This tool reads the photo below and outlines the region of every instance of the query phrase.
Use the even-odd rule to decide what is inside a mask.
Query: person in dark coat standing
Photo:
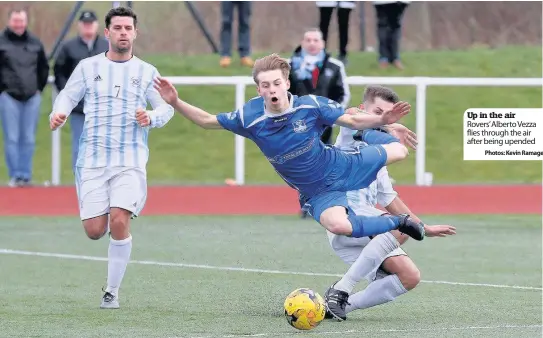
[[[337,11],[337,19],[339,31],[339,52],[338,59],[345,64],[347,61],[347,47],[349,40],[349,20],[352,10],[356,8],[356,1],[317,1],[316,3],[319,10],[319,27],[323,35],[324,42],[328,42],[328,32],[331,19],[334,9]],[[326,49],[331,50],[327,44]]]
[[[387,68],[389,64],[393,65],[400,70],[404,69],[404,66],[400,59],[400,45],[403,15],[410,1],[373,1],[377,16],[377,33],[379,45],[379,64],[381,68]]]
[[[38,37],[27,30],[28,22],[27,12],[23,10],[10,10],[8,18],[8,25],[0,34],[0,117],[3,129],[5,159],[9,177],[9,185],[13,187],[30,185],[32,180],[33,157],[35,152],[36,132],[39,119],[41,99],[41,93],[47,84],[49,72],[49,67],[43,44]]]
[[[108,51],[108,40],[98,34],[98,19],[96,13],[92,11],[83,11],[80,16],[78,24],[78,36],[75,37],[65,42],[59,51],[54,65],[55,85],[56,89],[60,91],[64,88],[70,76],[79,62],[84,59]],[[77,159],[79,147],[79,140],[82,132],[85,119],[83,101],[83,99],[74,109],[70,115],[70,125],[72,137],[72,165],[74,168]]]
[[[347,80],[344,64],[340,61],[332,57],[325,51],[321,30],[315,28],[305,32],[301,44],[294,52],[290,60],[291,70],[289,78],[291,84],[290,91],[292,94],[300,96],[311,94],[326,97],[337,102],[346,108],[351,96]],[[324,143],[330,144],[332,128],[328,126],[325,130],[321,138]]]
[[[253,59],[251,57],[251,26],[250,22],[252,13],[252,5],[251,1],[221,1],[221,18],[220,41],[220,67],[230,67],[232,60],[231,61],[232,54],[231,47],[232,41],[232,26],[234,19],[234,8],[237,7],[238,21],[238,50],[240,57],[240,62],[242,66],[253,67],[254,63]]]

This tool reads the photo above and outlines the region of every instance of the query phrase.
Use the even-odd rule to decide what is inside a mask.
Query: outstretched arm
[[[396,197],[389,205],[384,208],[392,215],[408,214],[417,222],[422,222],[407,206],[399,197]],[[428,225],[424,225],[426,236],[431,237],[445,237],[448,235],[456,235],[456,229],[454,226],[446,225]]]
[[[216,115],[211,114],[207,112],[202,109],[192,105],[178,98],[172,105],[176,111],[180,112],[184,116],[196,124],[205,129],[223,129],[219,123]]]
[[[414,221],[418,222],[422,222],[407,206],[399,197],[396,197],[390,204],[385,207],[385,208],[390,214],[394,215],[405,214],[409,214]]]
[[[406,214],[410,215],[413,220],[417,222],[423,223],[408,207],[398,196],[393,186],[387,170],[388,169],[384,168],[378,173],[377,182],[377,202],[385,208],[390,214],[395,215]],[[448,225],[425,225],[424,226],[427,237],[443,237],[456,234],[456,230],[455,227]]]
[[[400,101],[394,105],[392,109],[380,115],[369,114],[362,111],[358,114],[352,114],[349,110],[359,108],[350,108],[346,110],[346,114],[341,115],[336,121],[336,124],[345,127],[356,130],[362,130],[375,128],[394,123],[396,122],[409,113],[411,108],[409,103]]]
[[[416,134],[412,131],[406,127],[402,125],[397,123],[392,124],[383,126],[382,128],[391,135],[399,139],[401,143],[410,148],[416,150],[418,142]]]
[[[416,151],[417,141],[417,137],[415,133],[406,127],[400,124],[396,123],[392,123],[376,128],[376,129],[384,132],[389,134],[398,139],[400,143]],[[354,115],[361,114],[365,113],[364,110],[354,107],[346,110],[345,113],[347,114]],[[355,131],[352,136],[356,139],[362,140],[362,135],[364,132],[364,130],[360,131]]]
[[[177,91],[171,82],[161,77],[159,77],[154,80],[154,87],[161,97],[177,111],[194,123],[205,129],[223,129],[216,116],[209,113],[184,101],[179,99]]]

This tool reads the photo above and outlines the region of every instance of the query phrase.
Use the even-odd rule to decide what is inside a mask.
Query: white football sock
[[[397,297],[407,292],[407,291],[402,284],[397,275],[390,275],[372,282],[363,290],[352,295],[348,299],[349,305],[346,306],[346,313],[350,312],[357,309],[364,309],[389,302],[393,300]]]
[[[111,237],[108,252],[108,274],[106,291],[117,296],[123,278],[129,261],[132,247],[132,237],[130,234],[128,238],[121,240],[115,240]]]
[[[345,291],[350,294],[357,283],[378,269],[388,254],[400,246],[400,244],[392,234],[387,232],[388,233],[381,234],[372,239],[362,251],[360,255],[350,267],[342,279],[335,284],[334,289]]]

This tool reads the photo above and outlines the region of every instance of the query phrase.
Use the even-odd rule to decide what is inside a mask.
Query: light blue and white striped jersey
[[[150,128],[161,128],[174,116],[174,109],[163,100],[153,85],[153,79],[160,75],[157,69],[148,63],[134,56],[130,60],[123,62],[112,61],[106,57],[105,53],[100,54],[80,61],[70,77],[65,87],[56,98],[50,118],[55,113],[62,113],[68,115],[83,97],[85,120],[80,141],[78,158],[76,163],[76,167],[93,168],[116,166],[137,167],[145,169],[149,157],[148,136]],[[136,120],[136,108],[146,109],[149,102],[154,110],[149,111],[151,119],[151,127],[140,127]]]
[[[397,197],[397,193],[394,189],[386,166],[384,166],[378,172],[376,180],[371,183],[367,188],[347,192],[348,201],[350,205],[357,214],[364,215],[371,215],[371,210],[367,213],[364,212],[369,208],[373,210],[378,204],[383,207],[387,206]],[[348,152],[357,151],[358,147],[364,147],[368,145],[364,142],[354,140],[353,136],[356,131],[345,127],[340,127],[340,131],[336,139],[334,146],[344,151]]]

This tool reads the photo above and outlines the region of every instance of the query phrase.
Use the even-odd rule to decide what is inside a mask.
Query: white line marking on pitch
[[[308,276],[331,277],[342,277],[341,274],[322,273],[302,272],[275,270],[258,269],[235,267],[227,267],[206,265],[165,262],[151,261],[131,260],[131,264],[162,266],[189,268],[217,270],[274,274],[299,275]],[[0,254],[22,255],[44,257],[79,260],[96,261],[107,261],[106,257],[91,256],[40,252],[26,251],[7,249],[0,249]],[[496,288],[506,288],[513,289],[534,290],[541,291],[543,288],[538,287],[492,284],[455,282],[443,281],[434,281],[422,280],[423,283],[442,284],[465,286],[472,286]]]
[[[334,331],[321,331],[315,330],[314,333],[318,335],[349,334],[393,333],[425,332],[444,331],[456,331],[485,330],[510,329],[519,329],[542,328],[542,325],[501,325],[499,326],[476,326],[456,327],[442,328],[438,327],[434,328],[408,329],[392,329],[370,330],[356,330]],[[240,338],[261,337],[284,336],[292,336],[302,334],[301,332],[296,331],[294,332],[270,333],[244,334],[236,335],[223,335],[201,336],[193,336],[189,338]]]

